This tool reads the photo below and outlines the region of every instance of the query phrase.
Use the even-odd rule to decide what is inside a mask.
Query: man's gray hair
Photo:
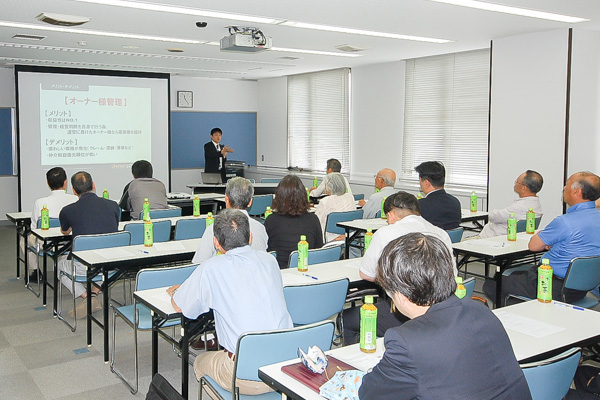
[[[346,193],[347,191],[346,183],[345,179],[342,174],[338,173],[331,173],[327,175],[327,182],[325,186],[326,191],[329,191],[331,195],[336,195],[340,196]]]
[[[232,209],[224,209],[215,217],[214,224],[214,235],[223,249],[227,251],[240,247],[249,245],[250,237],[250,230],[248,217],[245,214],[238,210]]]
[[[238,209],[246,210],[254,194],[254,189],[252,183],[248,180],[244,178],[240,177],[233,177],[227,184],[225,193],[228,197],[231,208]]]

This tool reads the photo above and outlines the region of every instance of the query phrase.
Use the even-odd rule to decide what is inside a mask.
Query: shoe
[[[201,337],[198,338],[189,345],[194,349],[197,350],[217,350],[219,349],[219,345],[218,340],[216,337],[213,339],[208,340],[205,344]]]
[[[38,273],[40,278],[41,279],[43,280],[43,276],[41,273],[40,274],[36,268],[29,276],[29,283],[38,283]]]
[[[77,306],[76,306],[74,310],[69,311],[68,315],[72,318],[76,315],[76,319],[82,319],[87,317],[87,299],[83,299],[83,301]],[[92,313],[98,311],[102,309],[102,304],[98,296],[93,296],[91,301],[92,303]]]

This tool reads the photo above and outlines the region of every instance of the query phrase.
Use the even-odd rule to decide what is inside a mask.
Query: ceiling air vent
[[[84,24],[90,21],[90,18],[85,17],[68,15],[52,13],[41,13],[35,17],[36,19],[43,22],[54,25],[67,26],[76,26]]]
[[[13,36],[14,39],[19,39],[32,40],[37,41],[42,40],[46,38],[46,36],[33,35],[25,34],[18,34]]]
[[[335,46],[335,48],[341,51],[346,52],[353,53],[360,52],[366,50],[365,48],[361,48],[359,47],[346,44],[342,45]]]

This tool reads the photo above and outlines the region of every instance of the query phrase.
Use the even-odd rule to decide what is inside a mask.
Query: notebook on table
[[[284,373],[292,377],[318,393],[321,386],[334,376],[337,371],[357,370],[356,368],[332,356],[328,356],[328,365],[326,371],[320,374],[313,373],[300,362],[284,366],[281,369]]]

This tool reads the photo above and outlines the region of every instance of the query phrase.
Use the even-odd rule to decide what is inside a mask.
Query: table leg
[[[494,278],[496,281],[496,293],[495,304],[495,308],[500,308],[503,306],[502,299],[502,278],[501,267],[497,265],[496,269],[496,273]]]
[[[189,323],[186,318],[182,317],[182,328],[181,351],[182,373],[182,387],[181,392],[184,399],[188,399],[188,389],[189,367],[188,360],[189,362]]]
[[[60,284],[58,281],[58,260],[59,254],[55,253],[53,258],[54,262],[53,281],[54,281],[53,296],[53,313],[55,317],[57,314],[58,292],[58,284]],[[47,267],[47,261],[44,257],[43,264],[44,262],[44,268],[46,271]]]
[[[19,279],[20,277],[20,252],[21,254],[20,247],[20,233],[21,229],[20,225],[16,225],[16,274],[16,278]],[[27,244],[25,241],[25,249],[27,249]],[[27,258],[25,255],[25,259]]]
[[[103,286],[104,291],[103,296],[103,317],[104,349],[104,359],[105,363],[109,361],[109,331],[108,327],[109,321],[109,293],[108,274],[108,270],[103,268]]]
[[[350,241],[350,230],[349,228],[345,228],[346,237],[345,240],[345,259],[349,259],[349,255]]]
[[[92,286],[91,282],[92,276],[91,278],[89,269],[87,269],[86,274],[87,279],[86,280],[86,289],[87,297],[86,295],[87,307],[86,329],[87,331],[87,344],[89,348],[92,344],[92,317],[91,290]]]
[[[152,311],[152,377],[158,373],[158,324],[159,318]]]

